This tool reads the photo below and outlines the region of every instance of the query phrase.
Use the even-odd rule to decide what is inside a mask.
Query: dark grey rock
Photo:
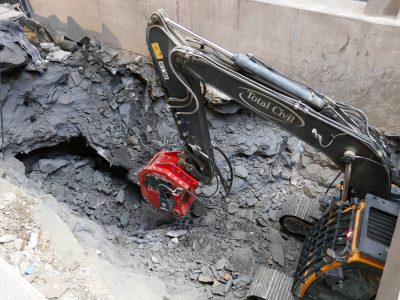
[[[161,120],[157,125],[156,129],[158,134],[161,138],[171,138],[176,132],[176,130],[175,129],[170,127],[165,120]]]
[[[278,230],[275,229],[271,227],[270,226],[269,233],[266,237],[266,239],[270,241],[272,243],[278,243],[282,244],[283,243],[283,239]]]
[[[125,211],[120,217],[120,221],[122,226],[124,227],[128,225],[129,219],[129,211]]]
[[[215,269],[218,270],[222,270],[225,266],[226,263],[226,259],[224,258],[222,258],[218,260],[215,264]]]
[[[101,186],[104,182],[104,177],[102,173],[100,171],[96,170],[95,171],[93,175],[93,182],[96,184],[101,184]]]
[[[215,215],[213,211],[209,211],[211,212],[208,212],[206,216],[204,216],[203,223],[205,225],[211,225],[216,224],[217,220]]]
[[[63,39],[63,40],[59,42],[59,46],[62,50],[71,52],[75,52],[78,48],[78,47],[77,43],[74,42],[69,40]]]
[[[290,262],[293,262],[296,258],[296,257],[290,254],[287,254],[286,257]]]
[[[230,231],[234,229],[235,227],[235,226],[234,222],[228,221],[226,221],[225,224],[225,228]]]
[[[69,93],[61,93],[59,96],[57,101],[61,104],[66,105],[68,105],[74,102],[74,99],[73,99],[71,94]]]
[[[304,146],[302,141],[295,137],[289,137],[287,143],[287,148],[292,154],[291,158],[291,162],[296,164],[299,162],[301,153],[303,153],[304,149]]]
[[[116,197],[116,201],[119,203],[123,203],[125,198],[125,192],[123,189],[119,191]]]
[[[246,200],[246,206],[250,207],[255,206],[258,201],[259,200],[255,197],[248,197]]]
[[[216,286],[214,286],[211,288],[211,292],[215,295],[224,296],[225,294],[225,286],[224,284],[220,284]]]
[[[270,246],[270,250],[273,260],[281,266],[284,267],[285,256],[284,251],[283,244],[281,243],[273,242]]]
[[[276,155],[279,151],[281,146],[282,139],[281,138],[278,134],[271,134],[273,135],[268,135],[268,138],[264,137],[258,138],[256,144],[258,149],[257,151],[267,156],[272,156]]]
[[[0,72],[7,71],[17,68],[21,67],[27,64],[28,60],[27,61],[27,56],[24,50],[16,43],[12,43],[5,45],[1,45],[3,46],[0,50]]]
[[[128,244],[128,237],[124,234],[118,234],[116,237],[117,242],[121,245],[124,246]]]
[[[69,78],[72,82],[73,86],[77,86],[82,82],[83,78],[79,72],[78,71],[74,71],[69,74]]]
[[[272,209],[271,208],[268,212],[269,219],[274,222],[277,221],[278,218],[277,215],[276,211]]]
[[[204,194],[208,196],[210,196],[214,194],[215,196],[218,192],[218,187],[215,183],[215,185],[203,186],[201,188],[201,192]]]
[[[50,36],[54,42],[54,43],[59,44],[64,38],[64,33],[60,31],[55,28],[50,24],[47,24],[45,28],[46,31]]]
[[[140,144],[139,143],[139,139],[137,137],[133,136],[129,136],[127,140],[129,144],[134,145]]]
[[[80,181],[84,179],[91,179],[93,177],[94,171],[91,167],[87,167],[77,174],[75,178],[78,181]]]
[[[48,174],[56,171],[66,165],[70,163],[68,160],[60,159],[42,159],[38,161],[38,169],[42,172]]]
[[[246,178],[248,175],[248,171],[246,167],[242,165],[238,165],[240,166],[235,166],[234,171],[235,169],[235,175],[239,176],[237,177]]]
[[[169,231],[165,234],[169,237],[174,238],[179,238],[189,233],[188,232],[188,231],[184,229],[181,230],[171,231]]]
[[[232,235],[235,239],[240,240],[245,240],[247,235],[245,231],[237,230],[236,230],[232,232]]]
[[[243,287],[250,284],[251,283],[253,279],[250,275],[244,274],[243,275],[239,275],[236,279],[233,279],[233,286],[239,287]]]
[[[119,111],[122,121],[126,124],[128,124],[129,123],[131,107],[130,104],[125,103],[120,106],[119,107]]]
[[[256,219],[257,223],[258,224],[263,227],[267,227],[268,225],[268,224],[265,220],[264,218],[260,217],[259,217]]]
[[[229,214],[233,214],[237,212],[238,210],[239,209],[237,204],[233,202],[232,202],[230,203],[229,203],[227,207],[227,211]]]
[[[230,278],[225,285],[224,290],[225,294],[228,293],[228,292],[230,289],[233,283],[233,279],[231,278]]]
[[[157,244],[156,242],[152,248],[152,251],[156,252],[160,251],[163,247],[163,245],[159,242],[157,242]]]
[[[240,178],[235,177],[232,186],[231,193],[234,194],[239,193],[237,192],[241,191],[246,188],[246,184],[244,180]]]
[[[123,88],[124,90],[125,85],[122,83],[119,84],[113,88],[112,92],[114,93],[112,94],[116,94],[119,93]]]
[[[94,167],[95,164],[94,163],[91,159],[81,159],[75,162],[73,162],[73,166],[76,170],[77,169],[81,167],[89,165],[89,167]]]

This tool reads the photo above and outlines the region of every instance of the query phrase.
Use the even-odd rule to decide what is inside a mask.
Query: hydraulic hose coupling
[[[356,154],[355,153],[353,150],[346,150],[343,156],[343,159],[346,164],[349,163],[353,162],[355,159]]]

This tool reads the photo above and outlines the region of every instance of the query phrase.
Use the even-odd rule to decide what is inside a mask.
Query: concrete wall
[[[37,17],[49,21],[72,35],[79,36],[80,32],[85,31],[90,35],[117,47],[143,54],[147,52],[145,41],[145,26],[151,12],[159,8],[164,8],[172,19],[228,49],[235,51],[251,52],[270,65],[296,80],[303,82],[337,100],[349,103],[367,112],[371,123],[400,133],[400,123],[397,118],[400,113],[400,20],[367,16],[363,14],[366,3],[352,1],[352,5],[346,5],[352,0],[331,0],[321,6],[321,1],[305,0],[273,0],[265,1],[243,0],[83,0],[29,0]]]

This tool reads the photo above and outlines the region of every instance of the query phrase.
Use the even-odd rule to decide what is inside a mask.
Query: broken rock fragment
[[[118,203],[122,203],[124,202],[125,194],[124,190],[120,190],[117,196],[116,195],[116,200]]]
[[[198,277],[198,281],[202,283],[209,284],[213,284],[214,282],[214,278],[208,275],[201,275]]]
[[[71,52],[66,51],[62,50],[58,47],[54,47],[52,48],[51,48],[49,53],[46,57],[47,60],[57,62],[61,62],[68,58],[71,54]]]
[[[270,233],[266,238],[271,242],[270,249],[270,250],[273,260],[281,266],[284,266],[285,256],[283,244],[284,243],[283,239],[280,234],[276,229],[272,228],[270,228]]]
[[[232,202],[230,203],[229,203],[227,207],[227,211],[229,214],[233,214],[237,212],[238,210],[239,209],[237,204],[233,202]]]
[[[255,197],[248,197],[246,200],[246,206],[250,207],[255,206],[255,205],[258,201],[259,200]]]
[[[214,295],[223,296],[225,295],[225,286],[224,284],[220,284],[216,286],[213,286],[211,290],[211,291]]]
[[[244,274],[243,275],[239,275],[236,279],[233,279],[233,285],[238,287],[242,287],[248,285],[252,282],[252,277],[250,275]]]
[[[59,45],[62,50],[70,52],[74,52],[78,49],[78,45],[75,42],[65,39],[61,41],[60,41]]]
[[[129,123],[130,115],[131,106],[127,103],[126,103],[119,106],[119,112],[121,116],[122,121],[126,124],[128,124]]]
[[[237,177],[246,178],[248,175],[248,171],[246,167],[242,165],[238,165],[240,166],[235,166],[234,171],[235,169],[235,175],[239,176]]]
[[[218,260],[215,265],[215,269],[217,270],[221,270],[225,267],[226,263],[226,259],[222,258],[223,259]]]
[[[285,258],[283,245],[280,243],[272,243],[270,247],[270,250],[273,260],[281,266],[283,267],[284,265],[284,258]]]
[[[179,238],[187,234],[189,232],[186,230],[178,230],[176,231],[169,231],[165,234],[169,237],[174,238]]]
[[[120,221],[122,226],[124,227],[128,225],[129,219],[129,211],[125,211],[120,217]]]
[[[27,58],[26,54],[17,43],[13,43],[6,45],[2,45],[2,48],[0,48],[0,72],[4,71],[8,71],[13,69],[18,68],[27,64]]]
[[[46,173],[51,173],[56,171],[66,165],[70,163],[69,162],[68,160],[60,159],[40,159],[38,163],[38,168],[41,172]]]

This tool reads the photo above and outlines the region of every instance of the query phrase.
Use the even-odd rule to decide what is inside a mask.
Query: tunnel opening
[[[69,139],[68,141],[62,142],[53,146],[44,147],[36,149],[28,153],[20,153],[15,156],[17,159],[23,162],[27,172],[30,172],[33,164],[39,160],[44,158],[51,159],[67,155],[74,155],[91,159],[95,164],[95,169],[105,172],[109,172],[113,174],[113,176],[120,178],[127,178],[128,170],[123,167],[110,164],[104,157],[100,156],[94,148],[90,146],[86,139],[81,136],[80,136]],[[137,189],[135,190],[139,192],[138,186],[132,183],[132,187]]]
[[[66,203],[72,210],[84,215],[106,227],[111,229],[116,227],[122,229],[125,234],[132,235],[174,222],[174,219],[160,212],[154,211],[148,204],[141,200],[140,187],[128,179],[128,170],[119,166],[111,165],[104,157],[100,156],[94,148],[89,145],[84,137],[76,137],[56,145],[37,149],[27,153],[16,154],[17,159],[24,163],[27,177],[38,184],[45,193],[52,194],[58,201]]]

